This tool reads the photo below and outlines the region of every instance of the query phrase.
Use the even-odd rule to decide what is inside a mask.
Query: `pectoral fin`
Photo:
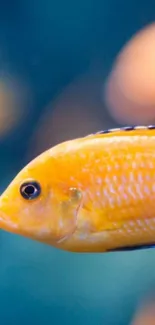
[[[59,239],[58,243],[59,243],[67,239],[73,234],[76,229],[77,225],[77,221],[78,213],[82,203],[82,192],[79,190],[75,188],[70,188],[69,191],[69,195],[68,200],[62,201],[60,207],[60,211],[59,230]]]

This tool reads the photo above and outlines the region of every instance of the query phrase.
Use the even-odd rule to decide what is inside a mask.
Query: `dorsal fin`
[[[148,131],[154,130],[155,132],[155,125],[151,125],[143,126],[135,125],[137,126],[126,126],[118,128],[112,128],[104,130],[98,131],[97,132],[86,136],[86,137],[93,136],[98,136],[103,135],[110,136],[114,136],[114,134],[119,135],[124,135],[127,133],[125,132],[130,132],[130,135],[143,134],[145,133],[143,132],[150,130]],[[151,136],[151,131],[150,134]]]

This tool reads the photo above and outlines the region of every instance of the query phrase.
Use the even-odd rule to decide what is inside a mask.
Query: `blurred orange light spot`
[[[117,60],[107,83],[105,95],[111,115],[120,123],[151,123],[155,118],[155,24],[153,24],[138,33],[135,37],[129,41],[120,54]]]

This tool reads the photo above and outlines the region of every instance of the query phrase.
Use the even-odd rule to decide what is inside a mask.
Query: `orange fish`
[[[67,141],[48,150],[33,160],[18,174],[5,191],[0,198],[0,227],[5,230],[34,239],[61,249],[76,252],[102,252],[149,247],[155,246],[155,126],[127,127],[99,132],[79,139]]]

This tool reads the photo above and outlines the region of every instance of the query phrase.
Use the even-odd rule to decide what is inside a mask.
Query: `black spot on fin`
[[[133,126],[126,126],[124,128],[123,126],[120,130],[128,131],[132,131],[136,128]]]
[[[147,244],[134,246],[128,247],[130,246],[125,247],[108,250],[108,252],[119,252],[132,251],[139,250],[148,249],[155,248],[155,243],[153,244]]]

